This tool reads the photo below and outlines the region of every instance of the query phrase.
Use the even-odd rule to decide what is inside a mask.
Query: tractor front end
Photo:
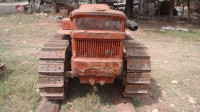
[[[72,45],[72,49],[71,68],[73,73],[77,74],[79,78],[81,83],[88,83],[92,85],[97,83],[102,85],[106,83],[113,83],[115,76],[120,75],[123,69],[123,61],[122,57],[123,53],[123,41],[125,37],[125,26],[126,16],[122,12],[110,10],[106,5],[93,5],[93,7],[87,7],[87,5],[82,5],[80,8],[72,12],[70,16],[72,29],[71,33]]]
[[[39,73],[38,80],[38,86],[40,90],[40,96],[45,97],[49,99],[64,99],[70,78],[77,77],[79,78],[81,83],[85,83],[93,85],[98,84],[103,85],[107,83],[113,83],[114,79],[117,78],[122,79],[123,91],[123,95],[126,97],[132,97],[137,94],[146,94],[148,91],[150,80],[151,66],[150,57],[148,53],[148,48],[139,42],[135,40],[131,37],[125,34],[125,26],[134,31],[138,29],[137,24],[133,22],[128,20],[126,22],[126,17],[124,13],[120,11],[112,10],[106,5],[100,4],[85,4],[80,6],[80,8],[72,11],[69,18],[64,18],[62,22],[62,29],[58,31],[56,35],[50,40],[45,44],[41,51],[39,59],[38,72]]]

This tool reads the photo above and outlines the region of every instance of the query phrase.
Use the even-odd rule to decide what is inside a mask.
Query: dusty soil
[[[184,111],[194,111],[199,112],[200,108],[200,97],[199,92],[200,88],[198,85],[200,84],[198,80],[200,79],[200,42],[199,25],[193,25],[185,23],[183,24],[161,22],[157,23],[153,22],[140,22],[140,28],[137,32],[132,32],[132,37],[148,46],[151,57],[152,67],[152,79],[151,83],[150,91],[148,95],[144,97],[133,99],[139,103],[136,109],[139,111],[152,111],[156,109],[161,112]],[[192,34],[187,36],[189,38],[185,38],[182,34],[185,32],[174,31],[170,31],[165,34],[159,32],[162,26],[168,26],[188,28],[190,32],[194,31],[199,33],[191,40]],[[191,103],[191,99],[195,99],[195,103]],[[172,34],[175,33],[175,35]],[[175,81],[175,83],[172,82]]]
[[[157,109],[160,112],[171,112],[175,111],[182,112],[199,112],[200,108],[200,97],[199,93],[200,89],[200,46],[200,31],[199,26],[194,24],[180,23],[175,24],[164,22],[139,22],[140,28],[138,31],[134,32],[127,30],[133,38],[143,43],[148,46],[151,57],[152,67],[152,74],[150,90],[148,95],[132,98],[132,101],[136,108],[136,111],[141,112],[143,111],[150,112]],[[39,16],[29,15],[11,15],[7,17],[0,18],[0,58],[6,65],[10,71],[8,74],[0,79],[0,111],[19,111],[21,112],[34,111],[39,101],[39,95],[37,87],[37,60],[40,49],[46,41],[50,39],[60,27],[59,21]],[[98,111],[106,112],[104,111],[110,112],[115,111],[114,107],[115,105],[112,97],[111,96],[112,85],[99,86],[97,85],[93,86],[82,84],[80,84],[78,79],[74,79],[70,82],[70,86],[67,99],[63,103],[61,109],[62,112],[90,111],[94,112]],[[171,31],[162,33],[158,30],[164,25],[169,26],[189,28],[190,32],[185,32]]]
[[[59,29],[59,24],[55,21],[51,19],[47,20],[41,17],[33,15],[13,14],[14,15],[5,16],[0,18],[0,57],[1,63],[5,63],[7,69],[7,73],[0,77],[0,112],[27,112],[34,111],[39,101],[39,96],[37,84],[37,68],[39,52],[44,43],[50,39],[55,33],[55,31]]]

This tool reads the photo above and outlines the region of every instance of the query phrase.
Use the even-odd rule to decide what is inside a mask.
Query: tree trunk
[[[182,19],[183,21],[183,17],[185,8],[184,2],[185,4],[185,0],[182,0],[182,7],[183,5],[182,12]]]
[[[170,0],[170,4],[169,17],[170,22],[173,18],[173,14],[174,6],[174,0]]]
[[[188,20],[190,23],[191,19],[191,14],[190,1],[192,0],[187,0],[188,12]]]
[[[126,0],[125,13],[128,18],[133,18],[134,14],[133,16],[133,0]]]
[[[56,14],[57,10],[57,5],[56,0],[52,0],[52,6],[53,4],[52,13],[55,14]]]
[[[149,22],[150,15],[151,11],[150,13],[150,2],[148,2],[148,20]]]
[[[78,0],[75,0],[77,7],[78,8],[79,8],[79,4]]]
[[[138,9],[137,22],[139,20],[140,12],[140,6],[141,0],[139,0],[139,3],[138,6],[139,4]]]
[[[160,19],[160,6],[161,4],[159,0],[158,1],[158,13]]]
[[[28,5],[28,13],[32,13],[34,11],[33,8],[33,7],[35,0],[28,0],[29,4]]]

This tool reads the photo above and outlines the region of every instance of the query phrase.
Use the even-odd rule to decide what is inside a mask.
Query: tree
[[[133,0],[126,0],[125,13],[128,18],[133,18],[134,14],[133,13]]]
[[[35,1],[33,0],[28,0],[29,4],[28,5],[28,13],[31,13],[35,10],[33,10],[33,6]]]
[[[170,4],[169,17],[170,22],[173,18],[173,14],[174,6],[174,0],[170,0]]]
[[[182,8],[183,6],[182,11],[182,19],[183,21],[183,17],[185,8],[184,2],[185,4],[185,0],[182,0]]]
[[[79,8],[79,4],[78,0],[75,0],[75,2],[77,6],[77,8]]]
[[[55,14],[57,13],[57,4],[56,0],[52,0],[52,4],[53,8],[52,9],[52,13]]]
[[[190,1],[192,0],[187,0],[188,12],[188,20],[190,23],[191,19],[191,12]]]

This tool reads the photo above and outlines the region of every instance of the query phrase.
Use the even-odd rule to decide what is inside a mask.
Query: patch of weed
[[[37,22],[41,17],[40,16],[32,15],[19,14],[15,15],[17,14],[12,14],[6,17],[7,18],[2,18],[0,22],[0,24],[6,24],[10,23],[18,25],[21,24],[26,24],[34,22]]]
[[[200,32],[198,31],[190,31],[186,32],[180,31],[166,31],[162,32],[158,30],[146,30],[147,33],[155,33],[153,34],[163,35],[163,37],[169,36],[173,38],[173,37],[177,38],[181,38],[185,40],[200,40]]]
[[[115,104],[112,97],[111,91],[112,85],[103,85],[105,86],[96,85],[92,86],[88,84],[80,84],[79,80],[77,79],[73,79],[69,84],[69,89],[67,90],[67,94],[69,98],[70,99],[66,99],[62,105],[61,110],[62,111],[76,111],[89,112],[87,111],[96,112],[112,112],[116,110],[113,108],[115,105]]]
[[[139,107],[141,105],[141,101],[138,99],[133,99],[132,102],[134,106]]]

